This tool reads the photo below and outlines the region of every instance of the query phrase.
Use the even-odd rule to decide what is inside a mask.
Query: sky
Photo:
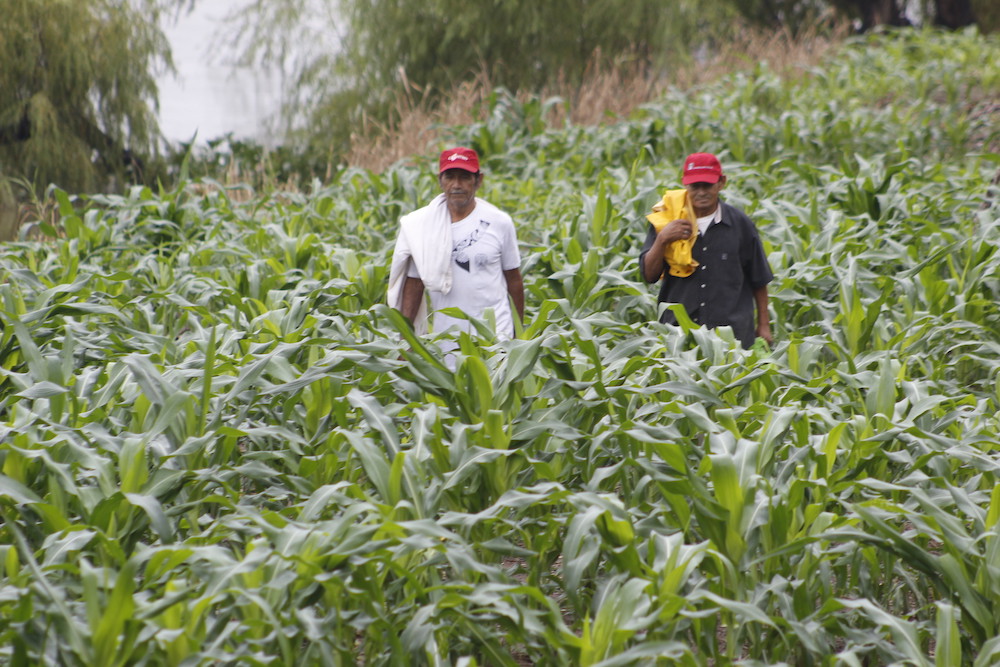
[[[238,138],[251,138],[266,144],[272,140],[267,128],[267,120],[278,112],[280,77],[274,72],[270,73],[248,68],[236,69],[222,62],[222,55],[212,52],[212,47],[220,38],[218,31],[224,24],[222,19],[241,4],[246,4],[249,0],[211,0],[198,3],[194,11],[180,17],[175,24],[165,26],[165,32],[171,44],[177,75],[164,74],[159,77],[160,99],[159,122],[164,135],[169,142],[189,142],[196,134],[199,143],[220,137],[231,132]]]

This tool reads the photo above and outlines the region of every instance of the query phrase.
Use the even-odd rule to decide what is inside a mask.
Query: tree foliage
[[[157,90],[155,76],[159,68],[172,67],[169,46],[159,26],[159,18],[169,7],[181,7],[188,0],[5,0],[0,38],[0,176],[24,178],[39,188],[51,183],[79,192],[106,188],[128,176],[128,170],[142,167],[141,157],[155,154],[158,129],[156,118]]]
[[[805,29],[812,29],[818,21],[833,19],[851,19],[861,31],[867,31],[879,26],[907,26],[915,22],[955,29],[976,24],[981,13],[976,0],[728,0],[728,4],[734,7],[745,21],[753,25],[786,30],[795,33]]]
[[[485,73],[493,84],[513,90],[538,90],[555,81],[577,83],[590,66],[624,62],[659,74],[709,51],[742,27],[782,30],[794,35],[849,19],[865,30],[877,25],[903,25],[910,11],[928,22],[956,28],[973,20],[971,0],[727,0],[715,4],[685,0],[549,0],[542,2],[499,0],[458,4],[444,0],[256,0],[243,10],[235,38],[243,63],[280,64],[289,74],[285,120],[292,135],[336,153],[346,147],[356,126],[365,118],[383,122],[415,100],[433,102],[454,91],[458,84]]]
[[[398,104],[401,96],[437,99],[471,76],[486,73],[494,84],[514,90],[536,90],[556,80],[580,81],[588,68],[599,62],[620,62],[623,58],[652,68],[678,58],[690,58],[689,48],[708,25],[724,23],[735,15],[725,4],[709,10],[687,1],[636,0],[626,3],[610,0],[528,2],[504,0],[459,5],[443,0],[257,0],[242,16],[238,42],[246,62],[273,62],[277,57],[292,74],[292,106],[309,133],[344,144],[362,113],[384,120]],[[331,22],[317,28],[323,15]]]

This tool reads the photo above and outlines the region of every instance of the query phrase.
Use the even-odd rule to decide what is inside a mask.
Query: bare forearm
[[[424,283],[418,278],[407,277],[403,287],[400,312],[413,324],[416,318],[422,300],[424,295]]]
[[[652,283],[657,281],[663,274],[665,264],[663,250],[663,244],[659,243],[659,238],[646,253],[643,258],[643,277],[646,282]]]
[[[755,301],[757,314],[757,320],[756,335],[764,340],[769,344],[773,344],[773,336],[771,332],[769,310],[768,311],[769,300],[768,291],[766,286],[753,289],[753,296]]]
[[[513,269],[508,271],[504,271],[507,287],[507,291],[522,322],[524,321],[524,296],[523,279],[519,269]]]
[[[753,289],[753,295],[756,307],[758,325],[763,324],[770,324],[769,311],[768,312],[769,298],[767,286]]]

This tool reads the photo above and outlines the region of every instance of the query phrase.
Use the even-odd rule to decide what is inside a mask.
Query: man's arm
[[[524,320],[524,298],[523,279],[518,267],[503,272],[507,287],[507,291],[513,301],[515,307],[522,324]]]
[[[692,232],[692,224],[689,220],[679,219],[666,224],[655,236],[651,245],[642,258],[642,269],[643,277],[648,283],[656,282],[662,276],[665,264],[664,251],[667,245],[677,240],[689,238]]]
[[[768,307],[769,299],[767,285],[753,289],[753,297],[756,305],[757,319],[756,335],[766,341],[769,345],[773,344],[773,338],[770,326],[770,321]]]
[[[420,305],[424,295],[424,284],[420,278],[407,277],[402,289],[401,306],[400,310],[403,315],[412,325],[415,321]]]

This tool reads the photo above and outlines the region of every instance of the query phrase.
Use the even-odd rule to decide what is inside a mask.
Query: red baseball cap
[[[716,183],[722,178],[722,168],[718,159],[715,155],[708,153],[695,153],[688,156],[685,160],[683,168],[683,176],[682,183],[686,185],[694,183]]]
[[[480,171],[478,155],[475,150],[464,147],[457,147],[444,150],[441,154],[439,160],[439,174],[449,169],[460,169],[475,173]]]

